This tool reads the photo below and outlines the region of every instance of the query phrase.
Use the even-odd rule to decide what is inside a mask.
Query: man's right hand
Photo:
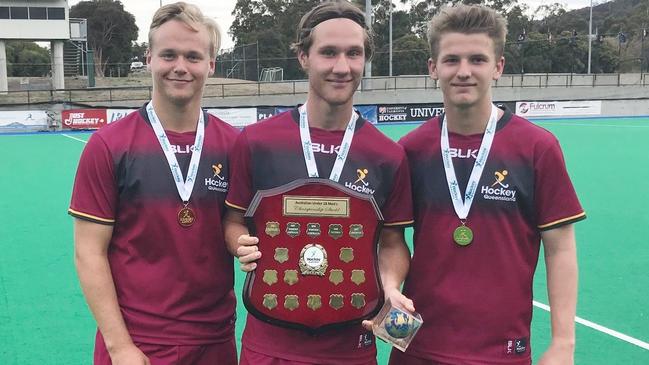
[[[133,344],[118,348],[110,353],[111,360],[113,365],[151,365],[151,363],[147,356],[136,346]]]
[[[253,271],[257,266],[256,261],[261,257],[261,253],[258,249],[258,238],[253,236],[247,235],[242,235],[238,237],[237,242],[239,246],[236,251],[236,254],[240,263],[240,267],[242,271],[247,272]]]

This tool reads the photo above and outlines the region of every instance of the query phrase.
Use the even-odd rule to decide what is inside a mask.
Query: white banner
[[[554,117],[577,116],[586,116],[601,115],[602,101],[525,101],[516,103],[516,114],[523,117]]]
[[[122,118],[134,111],[139,110],[137,109],[106,109],[107,118],[107,122],[110,123],[117,121],[117,120]]]
[[[247,125],[253,124],[257,122],[257,108],[225,108],[221,109],[211,108],[206,111],[233,126],[238,127],[243,127]]]
[[[26,128],[33,129],[33,127],[43,127],[47,128],[48,124],[48,116],[45,110],[26,110],[24,111],[0,111],[0,128],[10,128],[15,129]]]

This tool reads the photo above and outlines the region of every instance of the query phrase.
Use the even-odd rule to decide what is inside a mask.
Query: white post
[[[6,94],[8,91],[8,83],[7,62],[6,54],[5,41],[4,40],[0,40],[0,94]]]
[[[372,11],[371,0],[366,0],[366,23],[367,26],[371,31],[372,27]],[[365,65],[365,77],[369,77],[368,78],[372,76],[372,66],[371,61],[367,61]]]
[[[65,87],[64,74],[63,41],[58,40],[56,41],[51,41],[52,65],[51,64],[52,76],[52,83],[53,89],[64,89]]]
[[[392,77],[393,75],[393,26],[392,5],[392,0],[390,0],[389,7],[389,76]]]
[[[591,74],[591,66],[592,46],[592,12],[593,4],[592,0],[590,2],[590,11],[589,26],[588,47],[588,74]]]

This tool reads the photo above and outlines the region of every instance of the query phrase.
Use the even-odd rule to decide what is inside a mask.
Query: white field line
[[[62,136],[75,140],[81,142],[85,144],[87,144],[87,141],[65,134],[62,134]]]
[[[576,322],[611,336],[632,344],[642,348],[649,351],[649,343],[642,341],[624,334],[608,328],[587,320],[581,318],[576,316],[574,321]],[[542,303],[533,300],[533,305],[546,311],[550,312],[550,307]]]

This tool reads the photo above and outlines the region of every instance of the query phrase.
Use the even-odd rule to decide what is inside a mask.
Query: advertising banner
[[[359,105],[354,107],[359,111],[363,118],[364,118],[373,124],[377,124],[377,109],[376,105]]]
[[[106,109],[71,109],[62,111],[62,129],[97,129],[107,124],[107,116]]]
[[[516,102],[516,114],[523,117],[553,117],[576,116],[586,116],[601,115],[602,101],[528,101]]]
[[[124,117],[134,111],[139,110],[137,109],[106,109],[107,123],[111,123],[116,121]]]
[[[258,107],[257,110],[257,119],[258,121],[269,118],[277,114],[276,107]]]
[[[377,105],[377,119],[378,123],[420,122],[422,122],[432,118],[443,113],[443,104],[439,103],[432,103],[428,104],[397,104]]]
[[[47,129],[48,125],[48,120],[49,118],[47,112],[42,110],[15,110],[13,111],[0,111],[0,129],[5,130],[19,130],[23,129],[30,130]]]
[[[257,120],[257,108],[225,108],[221,109],[215,108],[211,108],[207,109],[207,112],[217,117],[233,126],[238,127],[243,127],[255,123]]]

